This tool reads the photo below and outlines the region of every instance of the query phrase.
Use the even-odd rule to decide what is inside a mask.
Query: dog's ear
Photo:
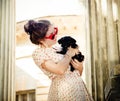
[[[60,38],[58,41],[59,44],[64,45],[62,44],[66,45],[70,45],[69,46],[72,44],[75,44],[76,42],[76,40],[70,36],[67,36]]]
[[[76,43],[76,41],[73,37],[69,36],[66,36],[66,39],[71,43]]]
[[[76,43],[76,41],[73,37],[72,39],[72,42],[75,43]]]

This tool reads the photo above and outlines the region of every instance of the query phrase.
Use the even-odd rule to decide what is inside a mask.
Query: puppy
[[[78,46],[76,43],[76,40],[73,38],[69,36],[67,36],[60,38],[58,41],[58,42],[61,46],[62,47],[61,51],[56,52],[62,54],[66,54],[66,53],[68,49],[68,47],[72,46],[70,47],[75,48],[79,47]],[[82,62],[84,59],[84,54],[83,56],[81,52],[80,52],[76,54],[72,57],[72,59],[76,59],[80,62]],[[71,66],[70,69],[72,72],[75,70],[73,66],[72,65],[72,64],[69,65]]]

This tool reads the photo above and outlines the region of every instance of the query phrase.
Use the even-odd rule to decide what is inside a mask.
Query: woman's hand
[[[79,62],[78,60],[74,59],[73,61],[73,58],[71,62],[72,65],[75,69],[79,70],[80,74],[81,75],[82,75],[83,69],[83,62]]]

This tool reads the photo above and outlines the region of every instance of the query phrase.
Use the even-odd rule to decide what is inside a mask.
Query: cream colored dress
[[[64,57],[63,55],[56,53],[56,50],[52,48],[48,48],[44,49],[39,47],[33,52],[33,58],[37,66],[39,66],[40,68],[52,81],[49,92],[48,97],[48,101],[93,101],[85,86],[85,85],[78,71],[76,70],[73,72],[70,71],[70,68],[68,68],[64,75],[58,75],[45,70],[41,67],[41,62],[42,63],[45,61],[43,60],[47,60],[51,59],[57,63],[59,61]]]

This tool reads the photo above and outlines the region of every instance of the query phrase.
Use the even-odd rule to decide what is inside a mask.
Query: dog
[[[57,51],[57,53],[61,54],[65,55],[63,54],[66,54],[67,51],[70,46],[73,48],[78,48],[78,45],[76,44],[76,40],[73,38],[69,36],[65,36],[61,38],[58,40],[58,42],[61,46],[62,47],[60,51]],[[76,59],[80,62],[84,61],[84,54],[83,56],[81,52],[79,52],[73,56],[72,59]],[[70,66],[70,70],[73,72],[75,70],[73,66],[72,65],[71,63]]]

